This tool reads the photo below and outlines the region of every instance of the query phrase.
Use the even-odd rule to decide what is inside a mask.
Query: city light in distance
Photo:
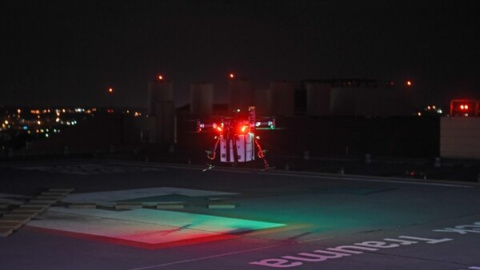
[[[413,84],[411,80],[407,80],[406,83],[407,86],[412,86]]]
[[[230,79],[234,79],[235,78],[235,74],[234,73],[230,73],[229,76]]]
[[[113,93],[113,88],[111,87],[108,88],[108,93]]]

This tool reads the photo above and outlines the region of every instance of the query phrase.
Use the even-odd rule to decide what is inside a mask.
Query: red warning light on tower
[[[410,87],[410,86],[414,85],[413,84],[411,80],[407,80],[406,83],[406,85]]]
[[[111,87],[108,88],[108,93],[113,93],[113,88]]]
[[[234,73],[230,73],[229,76],[230,79],[234,79],[235,78],[235,74]]]
[[[450,115],[453,116],[480,116],[480,101],[472,99],[455,99],[450,101]]]
[[[162,76],[161,74],[157,76],[157,78],[159,81],[163,81],[164,78],[163,75]]]

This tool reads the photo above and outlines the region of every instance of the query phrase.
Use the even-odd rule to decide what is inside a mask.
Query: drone
[[[262,128],[275,129],[275,119],[271,118],[263,121],[256,120],[255,106],[249,106],[247,114],[242,114],[240,110],[236,110],[233,118],[223,119],[218,122],[208,123],[204,123],[199,120],[197,122],[197,132],[212,131],[216,133],[214,145],[212,151],[206,151],[208,159],[212,161],[216,160],[217,152],[220,154],[220,162],[234,164],[249,162],[255,160],[255,147],[256,145],[258,158],[263,159],[265,170],[269,170],[269,166],[265,156],[265,150],[263,150],[259,142],[259,136],[255,136],[256,129]],[[209,169],[214,166],[209,165]]]

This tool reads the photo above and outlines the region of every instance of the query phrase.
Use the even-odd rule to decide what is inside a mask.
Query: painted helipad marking
[[[116,202],[126,201],[144,198],[165,196],[174,194],[191,197],[218,196],[229,196],[238,195],[238,193],[223,192],[203,190],[190,189],[167,187],[160,187],[158,188],[134,189],[102,192],[98,192],[79,194],[70,194],[63,199],[63,202],[70,203],[95,203],[99,205],[110,207],[115,207]],[[155,202],[149,201],[151,203],[162,203],[162,201]]]
[[[27,203],[22,203],[14,208],[10,211],[3,213],[0,219],[0,226],[3,231],[2,236],[7,236],[11,234],[15,230],[20,229],[21,225],[28,223],[32,219],[36,217],[49,207],[51,205],[56,203],[60,200],[70,192],[74,190],[73,188],[65,189],[53,188],[55,189],[49,189],[49,192],[58,192],[57,196],[50,196],[46,197],[41,194],[35,197],[28,199]],[[1,195],[0,198],[1,199],[4,195]]]
[[[148,249],[152,249],[226,239],[248,232],[285,226],[284,224],[224,217],[148,209],[138,209],[126,211],[111,211],[96,209],[72,209],[52,207],[38,220],[31,221],[28,226],[57,232],[90,239],[101,240]]]

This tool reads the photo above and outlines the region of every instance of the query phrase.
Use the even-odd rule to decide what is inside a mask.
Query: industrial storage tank
[[[293,117],[295,113],[295,87],[294,83],[283,81],[278,81],[270,83],[270,88],[272,92],[272,107],[274,115],[289,117]]]
[[[148,106],[149,115],[155,115],[156,107],[159,104],[166,102],[173,102],[173,83],[169,81],[164,80],[163,76],[159,76],[159,77],[148,85],[148,102],[149,108]]]
[[[148,88],[149,108],[149,117],[155,118],[155,142],[161,144],[172,145],[176,142],[175,117],[176,119],[175,108],[173,97],[173,82],[165,81],[162,76],[158,76],[156,80],[150,83]]]
[[[307,100],[307,115],[312,116],[323,116],[331,114],[331,85],[327,83],[315,81],[306,81],[305,84]]]
[[[213,111],[214,86],[210,83],[195,83],[190,85],[191,95],[190,112],[192,115],[200,117],[211,116]]]
[[[228,81],[229,105],[229,110],[233,111],[239,109],[242,111],[248,111],[248,106],[255,106],[255,97],[254,84],[244,79],[232,79]]]

